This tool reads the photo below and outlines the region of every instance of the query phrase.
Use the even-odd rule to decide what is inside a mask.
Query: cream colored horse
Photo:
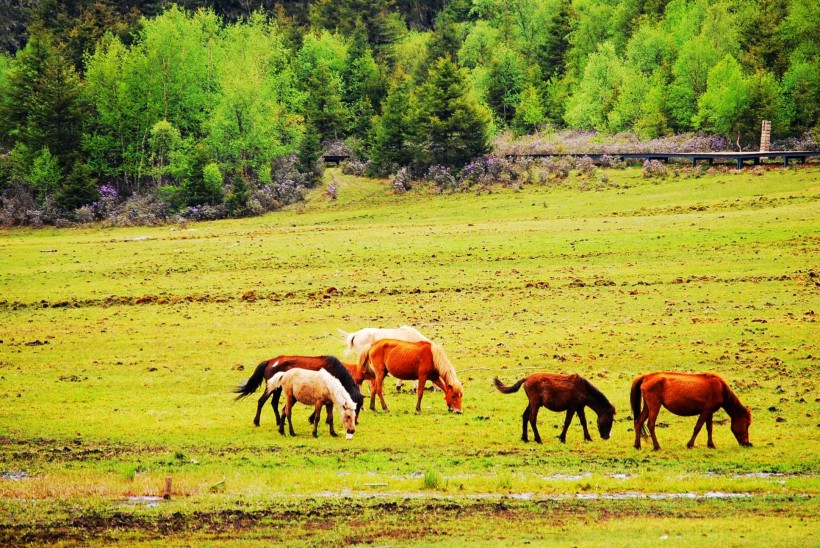
[[[281,386],[286,396],[284,414],[279,426],[279,432],[284,435],[284,417],[287,417],[290,436],[296,435],[292,427],[291,410],[296,401],[314,406],[313,436],[317,438],[317,431],[322,407],[326,407],[327,419],[331,436],[337,437],[333,423],[333,404],[338,407],[346,434],[347,439],[351,439],[355,433],[356,405],[339,380],[323,369],[316,371],[295,368],[285,372],[276,373],[267,383],[266,393],[271,393]]]

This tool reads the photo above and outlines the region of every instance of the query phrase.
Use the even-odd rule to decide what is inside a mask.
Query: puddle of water
[[[353,492],[349,490],[338,492],[325,491],[309,495],[292,495],[296,498],[366,498],[381,499],[393,498],[416,499],[458,500],[498,500],[509,499],[513,500],[558,501],[574,499],[583,500],[633,500],[637,499],[656,500],[668,500],[683,499],[690,500],[743,499],[762,495],[748,493],[708,492],[701,494],[691,492],[683,493],[645,493],[635,492],[559,494],[555,495],[539,494],[530,492],[509,494],[484,493],[460,495],[453,495],[438,493],[384,491],[374,492]]]
[[[154,496],[131,496],[133,497],[128,497],[124,503],[125,506],[132,506],[130,507],[142,506],[147,508],[151,508],[156,507],[163,501],[162,497]]]
[[[14,481],[19,481],[25,479],[31,478],[25,471],[8,471],[0,473],[0,479],[6,479]]]
[[[541,479],[548,480],[560,480],[571,481],[584,479],[592,477],[591,471],[586,473],[578,474],[579,475],[563,474],[556,474],[548,476],[542,476]]]

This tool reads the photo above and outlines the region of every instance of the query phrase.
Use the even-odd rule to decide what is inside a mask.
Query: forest
[[[322,177],[321,155],[332,151],[352,156],[353,169],[370,176],[393,176],[404,189],[410,179],[451,176],[474,168],[476,159],[491,158],[494,139],[558,130],[590,130],[601,136],[627,133],[642,141],[695,132],[740,147],[758,142],[760,120],[772,120],[774,139],[792,138],[815,147],[820,138],[820,4],[812,0],[441,0],[204,1],[21,0],[0,4],[0,224],[54,224],[114,220],[118,224],[162,223],[174,218],[199,220],[260,214],[296,201]]]

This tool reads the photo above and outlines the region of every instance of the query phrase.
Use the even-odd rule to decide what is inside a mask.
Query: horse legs
[[[416,412],[421,412],[421,403],[424,392],[424,388],[426,383],[426,377],[420,375],[418,379],[417,390],[417,399]]]
[[[294,404],[296,400],[294,396],[290,393],[287,394],[285,410],[286,410],[289,429],[289,433],[292,437],[296,435],[293,429],[292,422],[292,409]],[[280,431],[282,431],[284,427],[284,418],[281,423],[283,423]]]
[[[694,446],[696,437],[697,437],[702,427],[707,420],[707,418],[711,418],[711,413],[707,411],[703,411],[699,416],[694,429],[693,434],[691,438],[687,444],[687,448],[692,449]],[[709,438],[709,442],[712,442],[710,433]],[[708,428],[707,431],[711,431],[711,428]]]
[[[260,424],[260,419],[262,410],[266,402],[270,398],[271,394],[267,393],[263,393],[261,397],[258,400],[258,404],[256,414],[253,421],[254,425],[258,427]],[[274,409],[277,419],[277,426],[279,421],[279,416],[278,412],[274,406]]]
[[[537,419],[539,408],[538,404],[534,405],[531,402],[529,406],[530,410],[529,418],[530,420],[530,424],[533,430],[533,438],[535,442],[541,444],[542,440],[538,431],[537,426]]]
[[[708,414],[706,421],[706,426],[708,437],[707,447],[711,449],[715,449],[716,447],[713,441],[712,434],[713,418],[713,414]]]
[[[648,405],[644,401],[644,406],[639,415],[634,418],[635,442],[634,446],[637,450],[641,448],[641,433],[644,425],[647,420],[649,415],[649,410]]]
[[[320,418],[322,406],[321,400],[315,404],[314,417],[313,426],[313,430],[312,434],[314,438],[318,438],[318,425],[320,421]]]
[[[650,406],[648,401],[647,406],[649,407],[648,416],[648,427],[653,443],[653,450],[660,450],[660,446],[657,439],[655,430],[656,420],[660,410],[660,404],[654,406]]]
[[[333,408],[333,402],[325,404],[327,419],[326,417],[326,422],[329,426],[330,435],[334,437],[338,437],[338,435],[335,431],[334,427]]]
[[[528,435],[528,423],[530,412],[530,408],[529,403],[522,414],[522,438],[521,438],[523,442],[529,442]]]
[[[575,413],[574,409],[571,408],[567,410],[563,427],[562,431],[558,438],[561,443],[565,443],[566,438],[566,434],[571,423],[573,416]]]
[[[374,395],[378,394],[382,407],[383,412],[389,411],[388,407],[384,399],[383,394],[383,384],[386,374],[381,370],[376,372],[376,377],[372,382],[371,405],[371,410],[375,411],[375,399]]]
[[[593,441],[589,433],[587,423],[585,416],[584,407],[582,406],[575,412],[578,414],[579,420],[583,429],[584,435],[584,441]]]
[[[283,422],[285,418],[279,414],[278,406],[282,392],[282,388],[280,387],[273,391],[270,395],[272,397],[271,401],[271,405],[274,412],[277,425],[278,425],[280,421]],[[261,406],[260,409],[261,412]]]

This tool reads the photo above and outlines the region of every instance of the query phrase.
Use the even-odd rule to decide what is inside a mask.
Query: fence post
[[[768,152],[770,149],[771,125],[771,121],[763,120],[761,129],[760,150],[762,152]]]

